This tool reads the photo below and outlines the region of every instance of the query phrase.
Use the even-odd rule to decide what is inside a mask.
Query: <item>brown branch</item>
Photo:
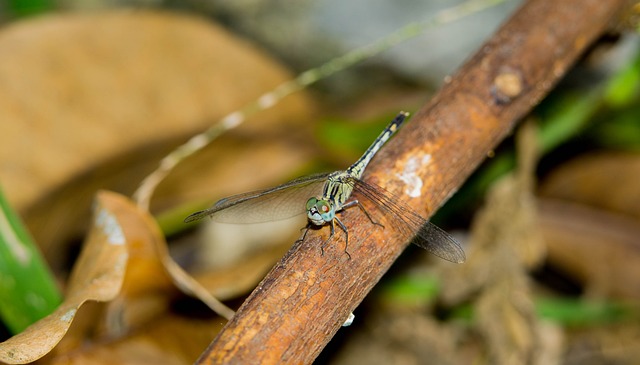
[[[429,216],[457,189],[485,157],[512,129],[516,121],[527,113],[552,87],[580,55],[624,9],[626,0],[532,0],[525,4],[461,69],[424,108],[420,110],[374,159],[365,176],[366,180],[376,182],[409,201],[413,207]],[[376,229],[356,208],[344,213],[344,220],[350,229],[350,261],[344,251],[344,236],[337,234],[321,257],[319,247],[328,234],[329,228],[309,233],[305,242],[296,244],[259,285],[201,357],[199,364],[229,363],[250,364],[311,363],[337,331],[353,309],[358,305],[408,244],[394,236],[393,228]],[[397,175],[413,173],[423,182],[419,197],[411,199],[404,192],[408,187]]]

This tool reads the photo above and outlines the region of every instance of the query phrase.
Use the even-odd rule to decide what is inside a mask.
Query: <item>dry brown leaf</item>
[[[559,200],[544,199],[540,203],[540,217],[541,227],[548,249],[550,262],[580,281],[585,285],[587,294],[593,297],[611,296],[636,300],[640,299],[640,289],[637,284],[637,279],[640,275],[640,222],[636,219],[587,206]]]
[[[632,279],[640,274],[637,269],[640,261],[640,192],[637,185],[640,180],[640,155],[632,153],[608,152],[600,152],[579,157],[561,166],[551,173],[543,182],[540,189],[544,212],[542,216],[542,226],[549,249],[551,261],[585,284],[588,294],[597,297],[612,295],[627,298],[640,298],[640,292]]]
[[[137,331],[114,341],[93,344],[76,351],[66,354],[61,354],[48,360],[50,365],[69,365],[73,364],[84,365],[120,364],[127,365],[144,365],[148,364],[161,365],[184,365],[193,364],[211,340],[212,336],[220,330],[226,322],[222,319],[188,318],[170,314],[148,323]]]
[[[81,14],[49,15],[13,23],[0,31],[0,113],[3,117],[3,132],[0,136],[0,173],[3,177],[3,185],[12,203],[23,213],[32,232],[54,269],[61,269],[64,261],[59,243],[83,236],[83,226],[77,222],[86,222],[91,200],[98,188],[109,188],[129,194],[168,151],[196,132],[207,128],[220,117],[245,105],[291,77],[282,67],[247,43],[204,19],[191,16],[137,10]],[[260,165],[264,186],[280,181],[295,168],[307,162],[309,153],[297,148],[293,135],[308,127],[310,101],[303,93],[287,97],[285,102],[245,123],[231,138],[188,161],[160,186],[153,206],[165,208],[195,197],[215,199],[218,181],[227,194],[234,186],[241,190],[260,183],[254,168]],[[290,143],[274,144],[274,135]],[[214,176],[225,176],[228,180],[216,180]]]
[[[116,193],[101,191],[97,199],[117,201],[121,208],[115,218],[128,221],[129,226],[127,232],[127,248],[129,255],[126,272],[123,284],[118,296],[108,304],[106,312],[106,330],[109,336],[118,337],[143,324],[159,314],[166,311],[172,293],[176,290],[162,263],[161,256],[164,252],[158,247],[166,247],[166,242],[156,223],[149,214],[141,210],[129,199]]]
[[[137,207],[131,200],[119,194],[103,191],[97,195],[93,224],[84,248],[71,276],[65,300],[55,312],[0,345],[0,361],[14,364],[34,361],[51,351],[66,334],[80,306],[87,301],[113,302],[109,304],[104,323],[100,314],[94,316],[92,326],[105,325],[103,336],[116,338],[149,322],[151,318],[166,311],[170,293],[175,290],[174,283],[180,288],[195,295],[209,305],[217,309],[218,302],[192,278],[182,271],[168,254],[165,241],[157,225],[151,216]],[[223,310],[231,311],[223,306]]]
[[[132,223],[122,219],[119,202],[109,199],[98,199],[95,209],[93,224],[88,236],[85,247],[75,267],[70,280],[65,300],[55,312],[34,324],[21,333],[0,344],[0,361],[12,364],[26,363],[34,361],[52,350],[66,333],[81,305],[88,300],[101,301],[109,301],[116,297],[120,290],[124,276],[128,255],[125,237],[129,237],[129,230],[133,228]]]
[[[572,331],[571,339],[565,351],[564,364],[636,364],[640,363],[640,330],[637,320],[631,320],[605,326],[601,326],[580,330],[576,330]]]
[[[640,189],[638,189],[640,178],[640,154],[633,153],[603,152],[583,156],[563,165],[550,174],[541,184],[540,195],[549,198],[567,200],[585,205],[589,205],[611,211],[626,214],[640,219]]]
[[[145,323],[150,319],[166,311],[171,292],[178,288],[187,294],[195,296],[206,304],[215,312],[228,319],[233,315],[233,311],[222,304],[201,285],[178,265],[169,254],[166,241],[154,219],[145,211],[136,206],[130,199],[115,193],[103,191],[99,196],[103,199],[107,198],[118,201],[129,216],[125,218],[131,225],[135,224],[127,238],[127,246],[130,256],[124,283],[117,299],[109,304],[107,315],[107,329],[111,337],[119,336]]]

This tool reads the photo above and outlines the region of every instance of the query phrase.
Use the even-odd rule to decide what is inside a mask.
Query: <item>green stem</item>
[[[12,333],[19,333],[31,324],[49,314],[60,304],[62,296],[57,286],[54,278],[43,258],[16,214],[11,208],[0,189],[0,318]]]

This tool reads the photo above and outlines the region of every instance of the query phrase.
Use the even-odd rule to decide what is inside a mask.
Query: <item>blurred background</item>
[[[91,206],[99,188],[130,196],[169,151],[298,74],[461,2],[455,1],[296,1],[268,0],[102,1],[4,0],[0,7],[0,181],[7,224],[0,222],[3,237],[0,308],[24,308],[8,282],[16,278],[42,282],[49,292],[50,304],[27,316],[37,319],[59,304],[90,227]],[[320,364],[632,364],[640,362],[639,292],[640,288],[640,47],[637,25],[621,24],[599,40],[512,135],[503,142],[433,219],[461,240],[469,260],[463,265],[446,264],[411,246],[356,312],[353,326],[341,329],[316,362]],[[254,112],[245,122],[184,161],[159,185],[149,207],[167,240],[172,257],[214,295],[235,309],[297,238],[305,219],[265,224],[249,230],[244,226],[182,223],[183,217],[228,195],[273,186],[305,174],[343,169],[355,161],[399,110],[416,111],[522,2],[504,1],[481,12],[425,30],[423,34],[288,96],[271,109]],[[78,342],[60,346],[40,362],[57,363],[193,363],[225,322],[197,300],[168,289],[137,301],[128,326],[117,332],[100,327],[105,308],[87,304]],[[8,259],[12,234],[34,242],[42,257],[34,271],[14,270]],[[1,310],[0,336],[3,341],[26,327],[11,309]],[[156,278],[141,276],[137,285],[151,284]]]

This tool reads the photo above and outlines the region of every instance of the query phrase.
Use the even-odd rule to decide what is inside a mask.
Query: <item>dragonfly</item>
[[[358,199],[351,199],[353,192],[371,202],[376,209],[381,212],[387,224],[392,224],[407,240],[441,258],[456,263],[465,262],[465,255],[459,243],[450,235],[418,214],[402,200],[380,186],[362,181],[362,176],[368,164],[380,149],[400,127],[408,116],[408,112],[400,112],[381,133],[372,144],[357,161],[345,170],[304,176],[275,187],[236,195],[219,200],[211,208],[193,213],[186,218],[184,222],[191,222],[207,217],[219,223],[256,223],[274,221],[293,217],[307,212],[308,224],[302,240],[310,228],[330,225],[330,237],[320,246],[323,255],[326,243],[334,237],[336,224],[345,234],[345,252],[351,257],[347,250],[349,238],[349,230],[337,215],[345,210],[356,206],[377,226],[384,226],[374,220]],[[306,205],[301,203],[306,199]]]

